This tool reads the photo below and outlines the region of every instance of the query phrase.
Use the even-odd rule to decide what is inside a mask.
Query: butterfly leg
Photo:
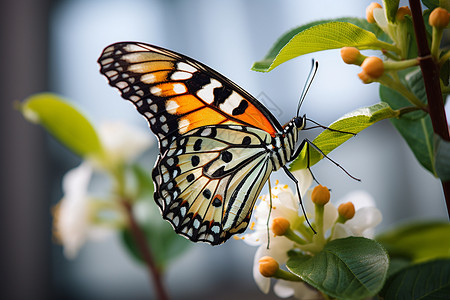
[[[316,233],[316,232],[309,221],[304,207],[302,202],[301,193],[299,187],[299,183],[297,179],[289,170],[286,166],[283,166],[283,169],[290,179],[294,181],[296,185],[296,188],[299,199],[300,204],[303,213],[307,222],[307,223],[314,233],[315,235]]]
[[[293,157],[297,157],[306,145],[308,148],[306,149],[307,151],[307,168],[309,169],[309,145],[313,148],[318,152],[325,158],[327,159],[339,168],[351,178],[357,181],[361,181],[361,179],[357,178],[352,175],[344,168],[338,163],[325,154],[323,151],[312,142],[308,139],[304,139],[294,154]],[[315,179],[314,180],[317,182]]]
[[[307,118],[307,122],[308,121],[316,125],[316,126],[309,127],[307,128],[303,128],[303,130],[308,130],[318,128],[320,128],[334,132],[346,134],[349,134],[355,136],[358,134],[346,131],[343,131],[331,128],[323,125],[311,119]]]
[[[267,235],[268,239],[267,244],[267,249],[269,249],[270,243],[270,234],[269,225],[272,208],[272,193],[270,177],[269,177],[268,181],[269,195],[269,212],[268,214],[266,226],[267,226]]]

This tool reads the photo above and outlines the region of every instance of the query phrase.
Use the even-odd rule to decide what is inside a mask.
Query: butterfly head
[[[295,126],[298,130],[301,130],[305,128],[306,124],[306,115],[302,115],[304,116],[298,116],[296,117],[292,120]]]

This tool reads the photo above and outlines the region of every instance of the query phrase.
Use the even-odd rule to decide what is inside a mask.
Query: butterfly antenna
[[[314,79],[318,69],[318,61],[314,60],[314,57],[312,60],[312,65],[306,82],[301,93],[301,94],[297,110],[297,116],[299,116],[300,109],[302,104],[311,85]]]

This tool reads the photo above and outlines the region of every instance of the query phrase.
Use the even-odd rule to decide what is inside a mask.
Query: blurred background
[[[40,128],[25,121],[19,112],[13,109],[13,103],[37,92],[48,91],[58,93],[79,107],[95,124],[107,120],[122,120],[147,128],[146,122],[127,101],[123,101],[116,90],[108,86],[104,77],[100,75],[96,60],[105,46],[118,41],[139,41],[159,45],[196,58],[233,80],[267,105],[283,125],[292,118],[313,57],[320,62],[319,71],[302,108],[309,118],[326,125],[352,110],[379,102],[377,84],[363,85],[357,77],[358,67],[343,64],[338,50],[322,52],[297,58],[266,74],[249,71],[252,63],[262,58],[281,34],[295,27],[315,20],[347,16],[365,17],[365,8],[371,1],[352,0],[342,1],[251,0],[247,1],[175,0],[53,0],[2,0],[0,4],[0,57],[1,61],[0,140],[0,223],[1,245],[0,268],[2,274],[0,299],[152,299],[154,294],[145,269],[129,257],[115,235],[104,242],[86,244],[74,260],[68,260],[62,255],[62,247],[53,243],[50,208],[61,198],[61,178],[70,169],[78,165],[80,160],[57,143]],[[314,175],[332,190],[332,202],[355,190],[365,190],[372,195],[383,215],[383,223],[377,227],[378,233],[408,220],[427,219],[447,219],[440,183],[419,165],[406,145],[389,121],[382,121],[364,131],[329,155],[363,182],[355,182],[326,160],[313,167]],[[276,299],[275,294],[264,295],[258,290],[252,276],[253,255],[256,249],[233,239],[218,248],[196,243],[184,256],[178,258],[169,268],[165,278],[170,295],[177,299]],[[281,171],[271,177],[287,183],[288,179]],[[320,132],[308,132],[305,137],[313,138]],[[145,167],[150,171],[153,161]]]

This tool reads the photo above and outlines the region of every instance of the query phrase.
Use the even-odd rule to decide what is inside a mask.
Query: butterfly
[[[233,82],[209,67],[189,57],[160,47],[137,42],[119,42],[106,47],[98,60],[101,73],[107,77],[109,84],[119,90],[123,98],[132,102],[140,113],[148,120],[149,126],[159,141],[159,154],[151,175],[155,186],[154,198],[161,211],[163,218],[169,221],[176,232],[195,242],[200,241],[215,245],[223,243],[233,235],[244,231],[248,226],[256,199],[271,173],[282,167],[293,181],[297,181],[285,166],[298,155],[304,144],[296,147],[299,131],[305,128],[306,116],[296,116],[283,127],[278,121],[259,101]]]

